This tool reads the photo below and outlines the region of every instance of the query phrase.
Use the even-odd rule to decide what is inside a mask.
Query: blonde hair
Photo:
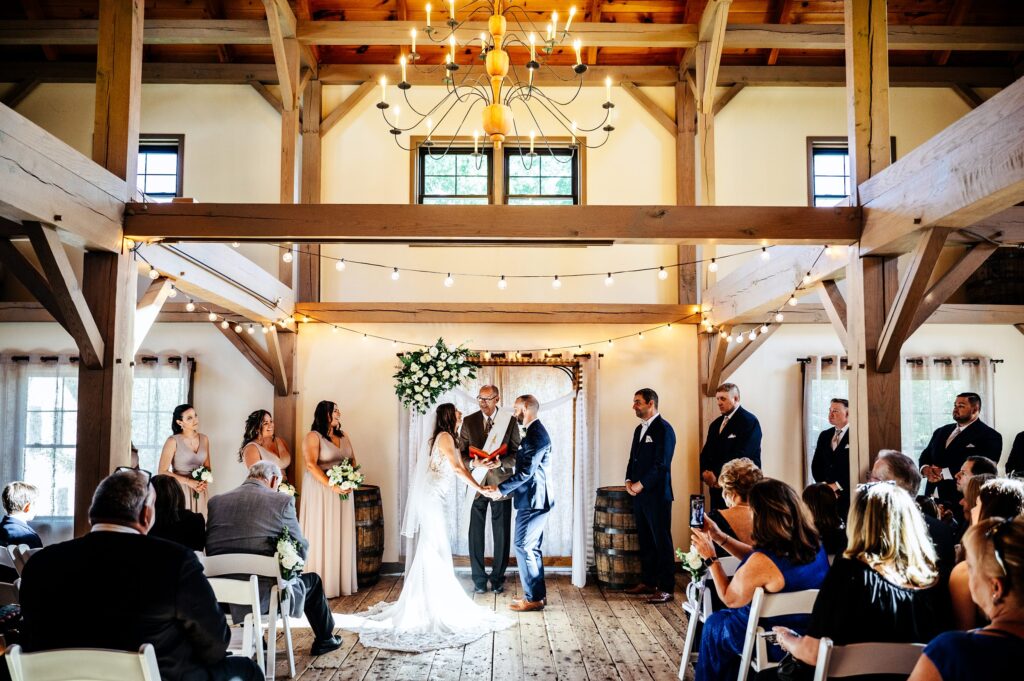
[[[984,519],[969,528],[963,538],[963,543],[968,553],[975,558],[974,565],[987,578],[1008,578],[1006,586],[1009,590],[1019,595],[1021,586],[1024,582],[1024,518],[1018,516],[1007,520],[997,517]],[[991,534],[997,534],[1006,574],[999,565],[995,554],[996,538]]]
[[[893,576],[901,585],[921,588],[933,585],[938,577],[936,553],[922,515],[910,494],[893,483],[884,482],[870,484],[859,488],[850,513],[848,530],[848,547],[843,555],[847,558],[859,560],[884,576]]]
[[[732,460],[724,464],[718,479],[719,484],[722,489],[723,494],[731,493],[743,502],[747,501],[750,491],[756,483],[764,478],[762,471],[751,459],[745,457]]]

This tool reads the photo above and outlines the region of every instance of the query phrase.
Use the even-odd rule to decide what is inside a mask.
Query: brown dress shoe
[[[513,611],[520,612],[540,611],[544,609],[545,603],[543,600],[539,601],[528,601],[524,599],[516,599],[509,605],[509,609]]]
[[[650,604],[657,604],[666,603],[672,601],[674,597],[671,592],[655,592],[646,602]]]
[[[657,590],[642,583],[640,583],[633,587],[623,590],[623,593],[634,595],[651,595],[657,593]]]

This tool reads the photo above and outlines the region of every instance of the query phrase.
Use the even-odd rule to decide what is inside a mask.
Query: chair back
[[[814,681],[864,675],[887,674],[910,676],[926,645],[915,643],[861,643],[842,646],[834,646],[832,640],[826,637],[820,640]]]
[[[19,579],[12,583],[4,583],[0,582],[0,606],[20,603],[20,588],[21,580]]]
[[[737,681],[746,681],[750,668],[758,672],[778,666],[776,662],[769,661],[767,655],[766,633],[759,623],[760,619],[786,615],[811,614],[819,590],[814,589],[790,592],[768,593],[761,587],[757,587],[751,604],[738,677]]]
[[[261,667],[265,667],[262,636],[262,622],[258,579],[257,575],[251,575],[248,581],[218,577],[208,578],[218,603],[248,607],[249,611],[242,622],[234,622],[232,628],[232,639],[228,649],[229,654],[251,657],[255,654],[257,660]]]
[[[64,649],[27,653],[23,653],[20,646],[15,645],[8,649],[5,656],[12,681],[160,681],[160,674],[153,645],[147,643],[142,646],[137,653],[99,649]]]
[[[267,577],[276,579],[279,585],[283,582],[280,571],[280,564],[276,555],[270,556],[242,553],[234,553],[211,556],[207,555],[201,560],[207,578],[228,575],[255,575],[261,577]]]
[[[12,545],[0,547],[0,566],[16,569],[14,554],[16,546]]]
[[[22,574],[25,565],[31,556],[43,549],[41,548],[30,548],[26,545],[22,544],[15,547],[14,556],[15,567],[19,574]]]

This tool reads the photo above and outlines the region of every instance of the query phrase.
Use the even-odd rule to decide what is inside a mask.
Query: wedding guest
[[[961,495],[965,494],[966,487],[969,481],[973,476],[980,475],[985,475],[993,477],[997,476],[998,472],[996,464],[986,457],[972,455],[967,458],[955,476],[956,486],[957,490]],[[960,504],[965,520],[970,513],[974,505],[973,503],[967,504],[964,498],[960,498]]]
[[[858,487],[849,516],[849,548],[834,561],[816,599],[806,635],[801,635],[782,627],[774,627],[780,646],[799,661],[802,673],[787,674],[787,678],[811,678],[811,666],[816,665],[820,638],[829,636],[837,646],[865,642],[926,643],[945,629],[949,618],[948,602],[940,583],[934,548],[928,540],[922,516],[913,499],[906,491],[891,483],[871,483]]]
[[[964,497],[963,501],[964,517],[964,527],[968,526],[975,520],[976,516],[975,510],[978,505],[981,490],[984,485],[989,482],[996,479],[996,476],[991,474],[979,474],[971,477],[967,482],[964,488]]]
[[[987,626],[967,632],[949,631],[939,635],[926,647],[908,681],[973,681],[977,679],[1011,679],[1020,677],[1020,662],[1024,657],[1024,517],[1007,519],[993,518],[982,520],[968,529],[964,538],[972,599],[990,622]]]
[[[995,478],[981,482],[976,503],[970,512],[972,526],[993,517],[1010,518],[1024,514],[1024,482],[1006,478]],[[966,562],[960,562],[954,568],[950,577],[949,590],[952,599],[955,628],[962,630],[969,630],[983,623],[980,614],[971,597],[969,582],[969,570]],[[972,484],[979,479],[984,476],[976,476],[971,480]]]
[[[830,565],[812,523],[796,492],[779,480],[765,479],[753,485],[748,498],[753,512],[753,547],[745,545],[726,535],[706,517],[707,532],[693,529],[692,541],[707,565],[717,593],[727,608],[713,613],[704,624],[695,671],[695,681],[709,681],[736,677],[752,600],[756,587],[762,587],[768,594],[820,588]],[[788,627],[798,632],[805,631],[810,615],[791,615],[761,619],[761,626],[768,628],[775,625]],[[721,544],[742,561],[733,578],[727,577],[715,551],[714,543]],[[769,656],[777,660],[780,656],[774,646]]]
[[[712,509],[708,514],[712,521],[726,534],[747,545],[752,543],[753,516],[748,501],[749,492],[755,484],[764,478],[762,471],[749,458],[741,458],[725,463],[718,479],[726,509]],[[722,547],[718,547],[718,557],[729,555]]]
[[[936,429],[919,459],[921,473],[927,480],[925,495],[935,495],[951,509],[958,522],[962,520],[962,512],[958,503],[961,497],[953,477],[970,455],[987,457],[994,463],[998,463],[1002,448],[1002,435],[980,420],[981,398],[976,393],[966,392],[955,397],[952,415],[955,422]]]
[[[818,483],[807,486],[803,491],[801,497],[810,512],[812,518],[826,552],[830,556],[837,556],[845,550],[847,545],[847,534],[844,516],[840,514],[839,499],[831,486],[826,483]]]
[[[761,429],[757,418],[740,406],[740,392],[738,387],[731,383],[724,383],[716,389],[716,402],[721,415],[710,424],[705,442],[700,454],[700,465],[702,480],[710,489],[711,509],[724,509],[725,505],[718,481],[718,477],[724,464],[731,460],[744,457],[752,460],[756,466],[760,466],[761,440]]]
[[[868,478],[874,482],[891,481],[913,496],[917,494],[921,486],[922,478],[914,461],[903,453],[893,450],[880,450]],[[940,519],[924,516],[925,524],[936,553],[938,569],[944,585],[955,562],[955,539],[952,529]]]
[[[206,524],[203,516],[184,508],[184,495],[179,484],[171,475],[154,475],[151,481],[156,493],[155,509],[156,519],[148,535],[175,542],[196,551],[203,551],[205,546]]]
[[[20,481],[14,481],[5,486],[0,497],[5,515],[0,523],[0,547],[26,545],[30,548],[41,548],[43,544],[40,537],[28,523],[35,517],[35,503],[38,497],[38,489],[33,485]],[[20,577],[14,568],[7,566],[0,566],[0,582],[12,583]]]
[[[1024,474],[1024,430],[1015,436],[1006,465],[1006,474],[1010,476],[1019,476]]]
[[[248,553],[262,555],[273,555],[279,538],[287,531],[296,544],[299,556],[308,556],[309,541],[303,536],[296,516],[294,498],[276,491],[283,475],[281,469],[272,461],[258,461],[249,468],[246,480],[237,488],[229,492],[217,495],[210,500],[206,542],[207,554],[211,556],[236,553]],[[309,570],[290,583],[295,611],[290,616],[299,617],[304,613],[315,636],[310,653],[316,657],[341,647],[341,638],[333,635],[334,621],[324,593],[323,583],[319,575]],[[272,579],[261,579],[259,588],[261,604],[264,612],[268,612]],[[236,614],[244,618],[245,609],[241,607]]]
[[[337,489],[332,486],[326,472],[347,459],[355,467],[356,459],[350,438],[340,427],[341,413],[336,403],[327,400],[317,403],[310,432],[305,436],[303,443],[304,473],[302,501],[300,511],[300,524],[304,536],[309,540],[310,548],[306,560],[306,571],[321,575],[327,599],[355,593],[357,588],[354,494],[349,493],[347,500],[341,500]]]
[[[675,430],[658,412],[658,395],[653,389],[643,388],[635,393],[632,406],[635,414],[641,421],[634,431],[625,477],[625,488],[634,499],[634,513],[637,525],[642,578],[642,582],[625,593],[649,595],[648,603],[663,603],[672,600],[675,582],[675,563],[671,529],[671,516],[673,497],[671,474],[671,464],[676,442]]]
[[[275,435],[275,427],[273,418],[269,411],[260,409],[251,413],[246,420],[242,442],[239,452],[239,459],[248,469],[258,461],[269,461],[277,465],[281,470],[283,476],[291,461],[291,454],[284,440]]]
[[[184,493],[185,507],[194,512],[202,513],[205,517],[208,497],[208,483],[192,477],[193,472],[203,466],[212,472],[209,437],[199,432],[199,419],[195,408],[189,404],[182,404],[175,407],[172,416],[172,435],[166,440],[161,453],[157,473],[172,475],[179,483]]]
[[[843,519],[847,516],[850,500],[849,429],[849,401],[843,398],[832,398],[828,413],[828,420],[832,427],[821,432],[818,437],[811,464],[812,474],[816,483],[827,483],[839,500],[839,514]]]
[[[473,475],[484,486],[497,486],[513,475],[516,455],[521,439],[519,427],[511,413],[499,411],[499,389],[492,384],[480,387],[477,398],[480,409],[464,418],[457,443],[465,466],[471,471],[485,468]],[[511,546],[512,498],[492,500],[487,496],[476,492],[471,506],[468,538],[472,578],[475,593],[486,593],[488,584],[496,594],[504,591],[505,574],[509,561]],[[490,509],[494,557],[490,576],[486,571],[484,556],[485,548],[485,527],[488,509]],[[491,453],[503,445],[507,447],[506,453],[489,462],[479,462],[469,454],[471,446]]]
[[[89,511],[90,533],[46,548],[34,555],[24,568],[20,594],[24,623],[21,642],[26,652],[70,648],[97,648],[137,652],[143,643],[153,644],[163,681],[253,681],[264,678],[259,665],[249,658],[226,655],[232,634],[194,552],[181,545],[147,536],[155,515],[155,495],[146,472],[123,468],[102,480],[94,493]]]

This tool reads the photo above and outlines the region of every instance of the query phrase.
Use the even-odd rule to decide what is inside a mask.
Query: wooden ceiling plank
[[[955,0],[946,18],[945,24],[948,26],[961,26],[966,20],[970,7],[970,0]],[[950,58],[952,51],[947,49],[937,51],[931,55],[933,64],[937,66],[945,66]]]
[[[793,0],[783,0],[779,10],[777,24],[789,24],[792,11]],[[767,65],[773,66],[777,63],[779,52],[779,47],[771,48],[767,61]]]

